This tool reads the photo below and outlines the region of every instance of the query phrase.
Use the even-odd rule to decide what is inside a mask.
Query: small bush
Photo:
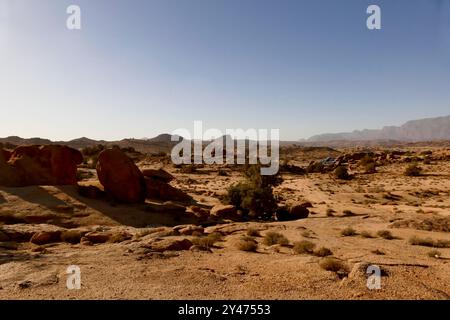
[[[442,239],[434,240],[430,238],[420,238],[416,236],[414,236],[410,238],[409,243],[412,245],[416,245],[429,247],[442,248],[449,248],[450,246],[450,241]]]
[[[339,260],[335,258],[329,257],[325,257],[319,264],[321,268],[328,271],[337,272],[348,273],[348,268],[346,264]]]
[[[440,251],[436,250],[432,250],[430,251],[426,254],[430,257],[438,259],[441,258],[442,254]]]
[[[366,231],[363,231],[359,234],[364,238],[373,238],[373,236],[370,232]]]
[[[254,237],[259,237],[261,236],[259,230],[255,228],[251,227],[250,226],[247,230],[246,234],[249,236]]]
[[[409,243],[412,245],[416,245],[423,246],[432,247],[434,246],[434,242],[433,239],[429,238],[420,238],[416,236],[412,236],[409,240]]]
[[[207,237],[195,237],[192,239],[192,243],[197,246],[206,249],[208,249],[214,246],[215,243],[216,242],[211,239]]]
[[[377,235],[382,238],[385,239],[390,240],[394,239],[394,237],[390,231],[386,230],[381,230],[377,232]]]
[[[349,227],[346,228],[342,230],[341,231],[341,235],[344,236],[355,236],[357,234],[355,230],[353,228]]]
[[[267,232],[264,237],[263,243],[269,246],[277,244],[283,245],[287,245],[289,244],[289,240],[283,235],[279,233],[275,232]]]
[[[347,217],[353,216],[356,214],[354,213],[350,210],[344,210],[343,213],[344,216]]]
[[[325,247],[322,247],[314,251],[314,255],[321,257],[331,256],[333,254],[331,250],[330,249]]]
[[[198,246],[204,249],[208,249],[214,247],[215,243],[221,240],[222,239],[222,235],[218,233],[211,233],[206,236],[196,237],[193,238],[192,241],[193,244]]]
[[[350,178],[350,176],[346,167],[344,166],[338,166],[334,171],[334,175],[337,179],[344,180],[349,180]]]
[[[412,163],[414,164],[410,164],[405,170],[404,174],[407,176],[420,176],[422,171],[422,168],[417,165],[417,163]]]
[[[449,248],[450,246],[450,241],[441,239],[434,241],[434,247],[439,248]]]
[[[221,241],[223,239],[223,235],[221,233],[217,232],[214,232],[209,234],[206,236],[216,242]]]
[[[306,240],[301,240],[303,241],[295,242],[293,246],[293,251],[298,254],[309,254],[313,253],[313,251],[316,245],[310,241]]]
[[[254,252],[256,251],[258,246],[256,240],[250,237],[243,237],[238,241],[236,245],[239,250],[244,251],[250,252]]]

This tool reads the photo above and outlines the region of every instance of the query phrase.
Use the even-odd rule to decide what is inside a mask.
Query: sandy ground
[[[450,248],[438,248],[440,259],[427,255],[434,248],[410,244],[409,240],[412,236],[450,241],[450,233],[443,228],[450,223],[450,161],[439,161],[423,166],[425,174],[419,177],[403,176],[404,163],[395,163],[381,167],[376,174],[357,174],[352,181],[338,181],[327,174],[311,174],[303,176],[283,174],[284,183],[276,188],[276,193],[287,203],[310,201],[313,206],[307,219],[288,222],[232,222],[206,227],[205,233],[220,231],[224,237],[209,251],[168,251],[156,254],[146,246],[156,237],[152,234],[141,236],[142,231],[161,226],[168,230],[177,225],[193,223],[188,217],[159,211],[156,204],[128,206],[81,198],[73,187],[54,187],[0,188],[0,217],[15,217],[16,223],[5,227],[34,226],[44,223],[67,228],[78,228],[98,226],[106,230],[127,230],[134,238],[120,243],[109,243],[92,245],[59,243],[40,246],[24,242],[15,246],[0,243],[0,299],[448,299],[450,295]],[[230,172],[229,176],[218,176],[214,170],[191,174],[181,173],[171,167],[167,167],[178,178],[174,184],[189,192],[200,205],[207,207],[219,203],[219,198],[230,185],[242,178],[238,172]],[[348,266],[349,275],[341,276],[334,272],[324,270],[319,264],[324,258],[309,254],[296,254],[291,246],[268,246],[263,243],[263,236],[270,231],[279,232],[289,239],[290,244],[302,240],[307,240],[331,250],[334,257]],[[235,244],[246,232],[249,227],[259,229],[257,252],[240,251]],[[379,265],[383,271],[380,290],[367,289],[365,267],[369,264]],[[82,286],[80,290],[68,290],[66,286],[66,267],[77,264],[81,270]],[[342,237],[341,230],[351,226],[358,233],[353,236]],[[377,236],[379,230],[389,230],[395,238],[390,240]],[[164,239],[192,239],[194,236],[160,235]],[[374,238],[365,238],[360,234],[364,231],[370,232]],[[344,216],[343,210],[352,210],[354,216]],[[334,216],[326,216],[332,208]]]

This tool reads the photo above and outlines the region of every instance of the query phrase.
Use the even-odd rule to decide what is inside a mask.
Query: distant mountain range
[[[409,121],[400,126],[387,126],[380,129],[372,129],[356,130],[352,132],[322,134],[313,136],[305,140],[307,142],[316,142],[337,141],[341,140],[348,141],[362,141],[385,140],[391,140],[407,142],[429,141],[442,140],[450,140],[450,116],[431,118]]]
[[[280,141],[281,146],[293,145],[294,144],[301,146],[324,146],[339,147],[362,146],[371,146],[375,145],[388,146],[400,145],[405,143],[426,142],[447,140],[446,145],[450,144],[450,116],[432,118],[410,121],[400,126],[390,126],[377,130],[356,130],[352,132],[345,133],[325,134],[317,135],[304,140],[294,141]],[[153,153],[168,152],[179,142],[172,142],[170,134],[161,134],[156,137],[149,139],[125,139],[116,141],[94,140],[84,137],[68,141],[53,141],[41,138],[30,138],[26,139],[16,136],[12,136],[5,138],[0,138],[0,143],[8,147],[24,145],[49,144],[63,144],[78,149],[94,146],[100,144],[108,146],[117,145],[124,148],[132,147],[138,151],[146,153]]]

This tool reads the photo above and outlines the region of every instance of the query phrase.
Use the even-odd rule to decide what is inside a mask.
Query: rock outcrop
[[[45,145],[43,146],[35,145],[33,146],[22,146],[18,147],[10,154],[8,160],[8,154],[1,152],[0,159],[0,184],[5,186],[14,187],[19,187],[37,185],[74,185],[78,182],[76,177],[77,169],[77,165],[82,163],[82,156],[79,151],[66,146],[54,145]]]
[[[141,172],[131,159],[128,157],[118,148],[103,150],[99,155],[96,169],[100,183],[104,186],[105,192],[117,200],[126,203],[136,203],[145,201],[146,192],[146,188],[143,174]]]

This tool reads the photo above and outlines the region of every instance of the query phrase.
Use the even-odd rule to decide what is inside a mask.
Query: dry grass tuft
[[[272,232],[267,232],[264,237],[263,243],[269,246],[277,244],[282,245],[284,246],[289,244],[289,240],[283,235],[277,232],[274,232],[270,231]]]
[[[312,242],[307,240],[303,240],[301,241],[295,242],[293,246],[293,251],[298,254],[312,254],[314,249],[316,245]]]
[[[354,228],[348,227],[346,228],[342,230],[341,230],[340,234],[343,236],[355,236],[357,234],[356,230],[352,229]]]

